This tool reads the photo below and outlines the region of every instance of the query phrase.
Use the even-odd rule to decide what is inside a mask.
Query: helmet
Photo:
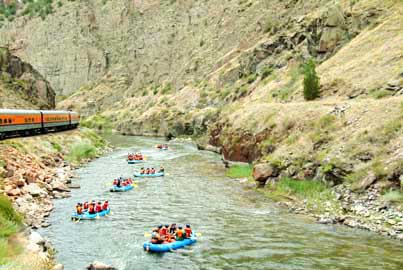
[[[186,227],[189,228],[190,228],[190,224],[186,224]]]
[[[160,229],[164,226],[161,224],[157,226],[159,227],[157,228],[161,228]]]
[[[180,229],[182,229],[182,226],[180,225],[177,227]]]
[[[167,224],[165,224],[165,227],[168,228],[170,226]]]

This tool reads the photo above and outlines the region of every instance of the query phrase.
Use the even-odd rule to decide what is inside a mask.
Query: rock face
[[[4,47],[0,47],[0,107],[15,108],[21,107],[28,108],[33,108],[50,109],[55,107],[55,94],[49,82],[37,71],[29,64],[21,60],[18,56],[12,55],[8,49]]]

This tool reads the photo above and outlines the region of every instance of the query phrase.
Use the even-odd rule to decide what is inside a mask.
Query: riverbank
[[[277,179],[268,181],[265,186],[258,187],[253,177],[253,166],[249,165],[233,165],[227,172],[227,176],[234,178],[239,179],[240,183],[249,187],[255,188],[266,196],[274,200],[281,206],[286,208],[291,213],[313,217],[318,223],[325,224],[337,224],[344,225],[349,227],[371,231],[387,237],[403,240],[403,206],[401,198],[398,193],[389,192],[383,193],[381,189],[385,188],[379,183],[369,187],[364,190],[354,190],[353,186],[344,183],[331,187],[321,182],[313,180],[299,180],[287,178]],[[258,174],[254,171],[256,178]]]
[[[39,228],[51,226],[45,220],[53,209],[53,200],[69,197],[70,189],[81,187],[71,181],[75,167],[101,155],[106,148],[106,142],[92,131],[87,129],[78,130],[31,137],[10,139],[0,142],[0,193],[6,194],[11,201],[16,211],[24,217],[23,226],[18,226],[22,233],[11,236],[19,241],[8,241],[10,250],[18,247],[19,252],[5,252],[4,257],[11,255],[8,259],[4,258],[4,263],[11,265],[12,269],[27,269],[26,266],[32,265],[31,269],[51,269],[54,263],[53,258],[54,252],[49,243],[34,231]]]

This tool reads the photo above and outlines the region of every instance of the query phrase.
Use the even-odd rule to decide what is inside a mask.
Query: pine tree
[[[315,63],[311,58],[304,66],[304,78],[303,82],[304,88],[303,92],[305,100],[313,100],[319,97],[320,82],[315,69],[316,67]]]

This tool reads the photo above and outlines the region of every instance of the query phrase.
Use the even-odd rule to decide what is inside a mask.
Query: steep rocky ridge
[[[42,75],[29,64],[23,61],[19,58],[11,54],[9,50],[4,47],[0,47],[0,108],[33,108],[50,109],[55,107],[55,94],[48,81],[42,77]]]

